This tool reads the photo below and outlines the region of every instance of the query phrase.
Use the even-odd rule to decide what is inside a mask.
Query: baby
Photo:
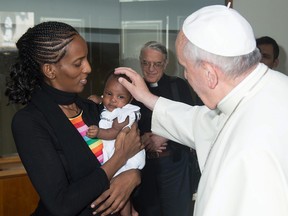
[[[104,108],[100,116],[99,128],[95,125],[90,126],[87,133],[87,137],[93,138],[97,137],[103,140],[103,151],[104,163],[113,155],[115,148],[115,139],[119,131],[119,130],[113,128],[113,121],[117,120],[120,123],[124,122],[128,120],[128,124],[124,127],[129,127],[136,121],[140,119],[140,107],[130,104],[133,98],[129,91],[118,82],[118,78],[121,76],[129,80],[129,78],[125,76],[121,75],[116,75],[113,73],[111,73],[108,78],[105,84],[104,93],[103,91],[102,101]],[[131,169],[142,169],[145,164],[145,149],[136,154],[134,157],[130,158],[124,166],[118,170],[115,176],[126,170]],[[133,207],[129,201],[125,206],[120,212],[121,216],[131,216]],[[95,96],[88,97],[95,102],[100,103]]]

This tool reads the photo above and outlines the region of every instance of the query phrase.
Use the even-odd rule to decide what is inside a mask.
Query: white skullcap
[[[233,9],[222,5],[215,5],[213,6],[208,6],[198,10],[186,18],[183,24],[182,30],[188,40],[198,47],[208,52],[218,55],[230,57],[239,56],[247,54],[253,51],[256,47],[256,43],[252,27],[250,25],[246,19]]]

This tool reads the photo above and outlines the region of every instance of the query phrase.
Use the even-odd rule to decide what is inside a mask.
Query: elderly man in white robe
[[[152,132],[196,149],[202,173],[197,195],[194,216],[288,216],[288,210],[288,77],[281,73],[270,69],[260,62],[261,55],[256,47],[254,34],[250,25],[237,11],[228,7],[215,5],[202,8],[187,17],[179,34],[176,41],[176,49],[179,62],[183,65],[185,78],[204,102],[205,106],[192,106],[158,97],[150,93],[141,77],[136,72],[129,68],[117,68],[115,73],[123,73],[131,77],[132,83],[120,78],[119,80],[131,93],[135,99],[140,101],[153,111]]]

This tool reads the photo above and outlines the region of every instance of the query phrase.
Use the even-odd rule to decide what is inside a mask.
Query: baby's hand
[[[90,138],[96,138],[99,132],[99,128],[95,125],[91,125],[88,129],[86,135]]]

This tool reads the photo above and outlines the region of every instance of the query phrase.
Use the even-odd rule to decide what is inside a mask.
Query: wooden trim
[[[14,155],[10,156],[0,157],[0,204],[1,202],[0,209],[0,215],[30,215],[35,209],[39,200],[39,197],[33,186],[30,181],[20,159],[18,155]]]
[[[17,215],[26,216],[31,215],[32,211],[33,213],[39,201],[39,197],[26,174],[19,176],[15,176],[13,173],[13,176],[7,176],[4,178],[0,178],[0,215],[19,216]]]
[[[8,156],[0,157],[0,165],[2,164],[13,163],[17,163],[21,162],[21,160],[18,155],[14,155],[12,156]]]
[[[0,178],[8,178],[17,176],[26,175],[26,172],[21,161],[21,160],[18,155],[13,156],[1,157],[0,158]]]

